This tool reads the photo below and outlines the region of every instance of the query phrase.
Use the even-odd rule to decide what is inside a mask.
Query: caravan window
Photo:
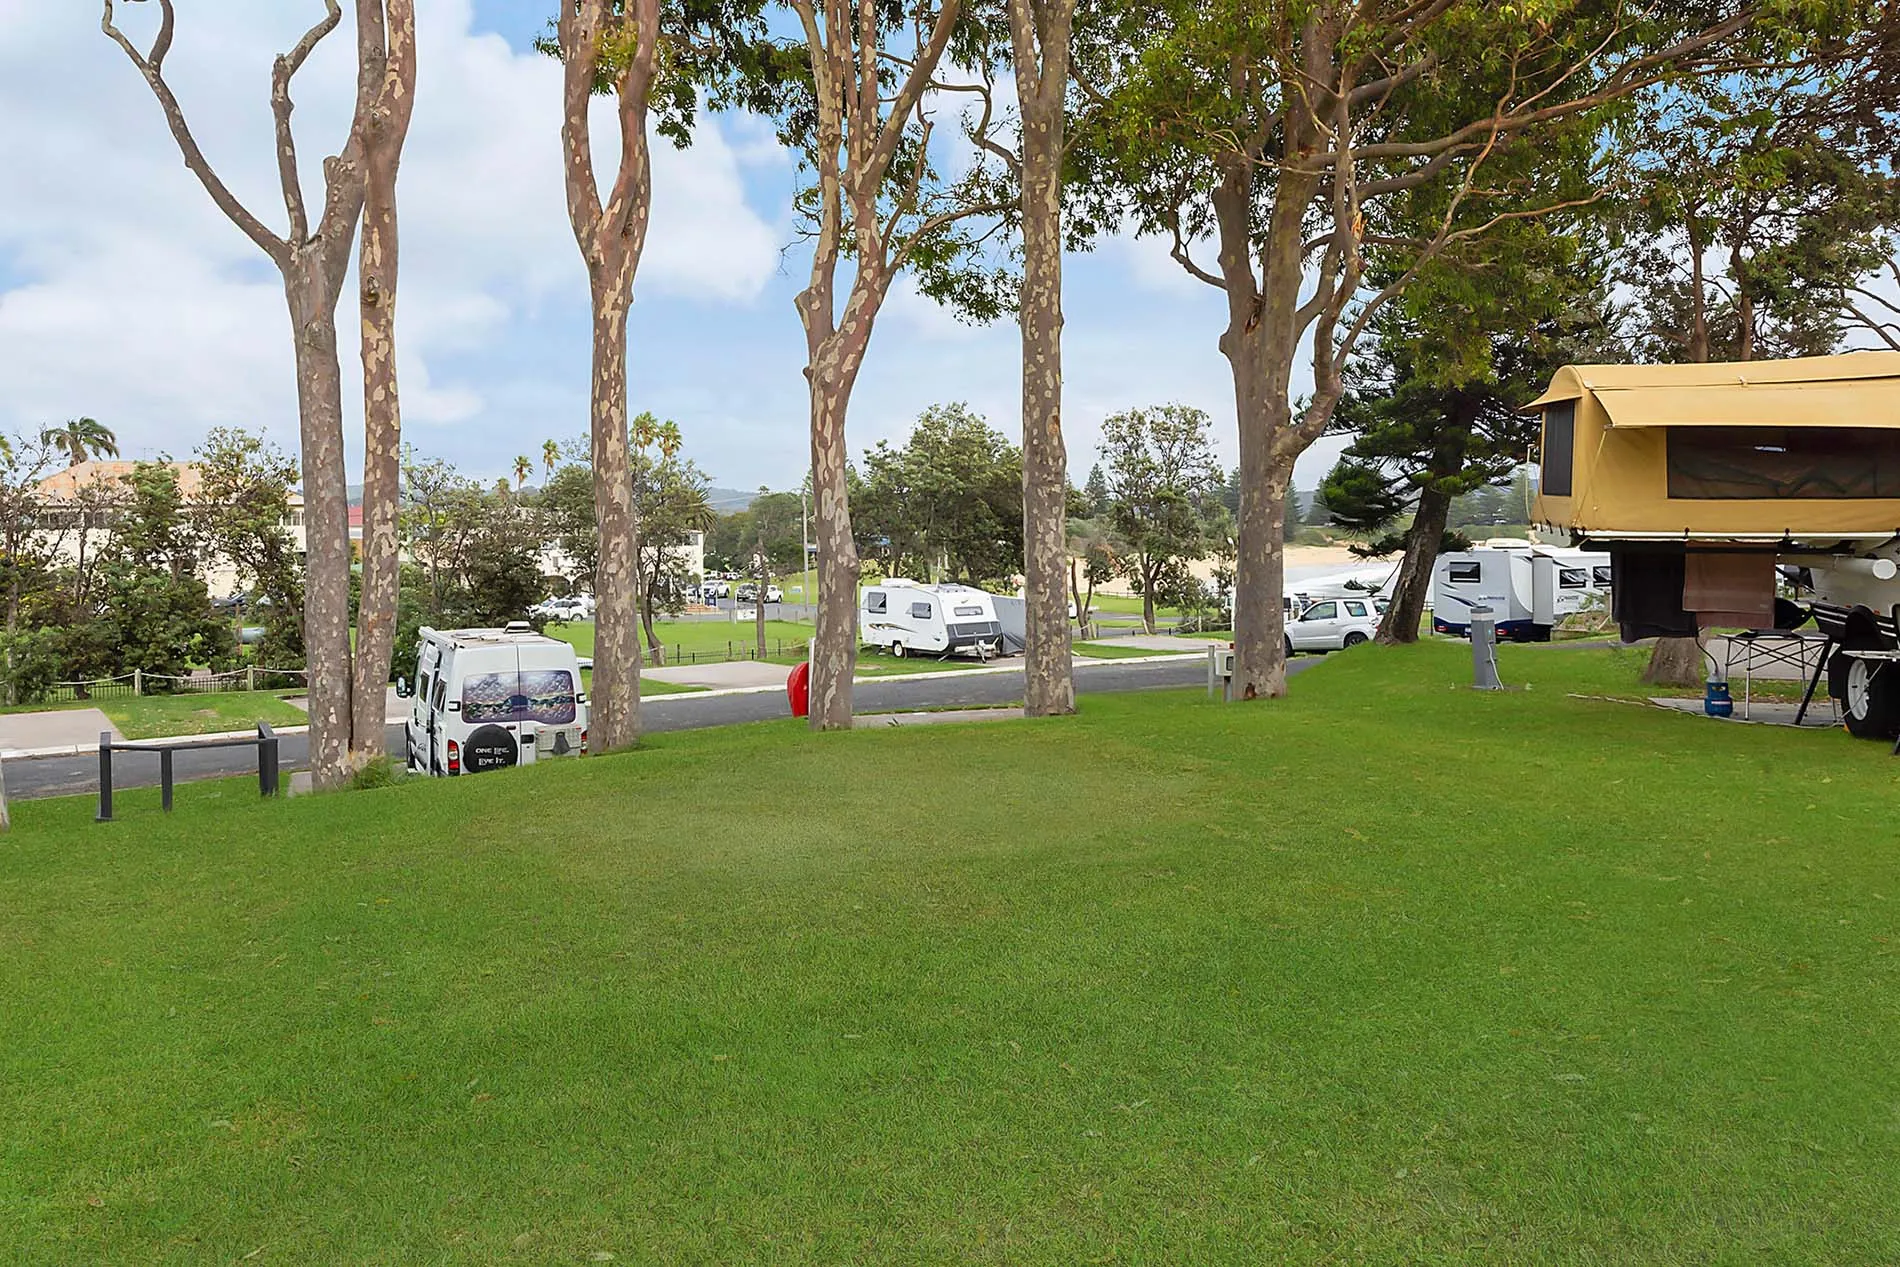
[[[462,692],[462,716],[469,723],[530,721],[558,725],[573,723],[577,714],[577,702],[572,675],[564,669],[526,669],[469,676],[464,682]]]
[[[865,599],[864,610],[869,613],[878,614],[886,613],[887,607],[886,595],[882,592],[873,591],[866,594]]]
[[[1564,568],[1559,570],[1558,576],[1560,588],[1569,589],[1580,589],[1587,588],[1588,582],[1588,574],[1582,569]]]
[[[932,605],[927,601],[918,601],[911,605],[910,614],[913,619],[929,619],[932,615]]]
[[[439,712],[444,708],[446,700],[446,678],[438,678],[435,686],[434,695],[431,703],[434,710]]]
[[[970,605],[968,606],[958,606],[953,609],[955,614],[959,616],[983,616],[983,608],[978,605]]]
[[[1676,499],[1868,499],[1900,497],[1900,434],[1887,430],[1844,427],[1684,427],[1667,429],[1667,496]]]
[[[1448,580],[1455,584],[1474,584],[1480,581],[1482,567],[1481,563],[1473,561],[1454,561],[1448,564]]]
[[[1542,462],[1539,477],[1540,493],[1554,497],[1568,497],[1572,495],[1574,455],[1575,400],[1549,403],[1544,410]]]
[[[1612,568],[1607,566],[1597,566],[1592,569],[1592,574],[1595,584],[1600,587],[1609,587],[1612,583]]]

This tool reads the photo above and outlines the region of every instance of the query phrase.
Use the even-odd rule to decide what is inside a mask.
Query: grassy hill
[[[1347,652],[1295,680],[1289,701],[1224,709],[1191,693],[1090,698],[1077,719],[811,736],[789,723],[655,737],[642,753],[479,778],[264,805],[240,784],[187,787],[171,820],[139,793],[121,797],[121,823],[98,827],[80,801],[25,803],[0,849],[0,1258],[10,1262],[230,1262],[666,1263],[1875,1262],[1900,1260],[1900,1097],[1892,1077],[1900,1011],[1900,866],[1890,826],[1900,770],[1881,744],[1733,726],[1568,695],[1631,693],[1639,660],[1563,648],[1504,648],[1505,695],[1471,694],[1462,646]]]

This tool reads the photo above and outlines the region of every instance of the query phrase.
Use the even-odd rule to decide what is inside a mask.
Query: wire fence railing
[[[90,679],[53,683],[43,694],[44,702],[57,703],[164,695],[292,690],[305,688],[308,678],[307,670],[249,667],[215,674],[207,670],[183,675],[167,675],[136,670],[131,673]]]

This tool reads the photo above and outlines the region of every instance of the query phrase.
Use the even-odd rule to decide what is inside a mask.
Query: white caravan
[[[919,653],[938,655],[969,654],[987,658],[1002,652],[1003,629],[992,594],[961,584],[923,584],[898,577],[876,584],[862,587],[859,610],[861,643],[890,651],[896,657]]]
[[[577,656],[569,643],[537,634],[523,621],[502,628],[439,631],[424,626],[414,682],[398,681],[398,693],[413,701],[405,732],[408,769],[449,777],[529,764],[545,758],[586,754],[588,706]]]
[[[1441,555],[1435,564],[1431,597],[1434,634],[1468,638],[1471,607],[1488,605],[1493,613],[1499,638],[1520,641],[1549,641],[1554,626],[1564,617],[1578,611],[1595,595],[1607,599],[1612,576],[1609,554],[1515,541],[1507,546],[1490,544],[1467,551]]]

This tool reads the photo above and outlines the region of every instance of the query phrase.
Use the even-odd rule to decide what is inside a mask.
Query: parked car
[[[1311,603],[1286,625],[1286,651],[1289,656],[1305,651],[1328,652],[1354,646],[1368,641],[1376,634],[1379,618],[1371,600],[1358,598],[1328,598]]]
[[[729,597],[729,587],[725,581],[717,579],[708,579],[702,587],[702,595],[706,602],[713,602]]]
[[[765,603],[782,603],[784,599],[782,589],[775,585],[767,585],[765,592]]]

